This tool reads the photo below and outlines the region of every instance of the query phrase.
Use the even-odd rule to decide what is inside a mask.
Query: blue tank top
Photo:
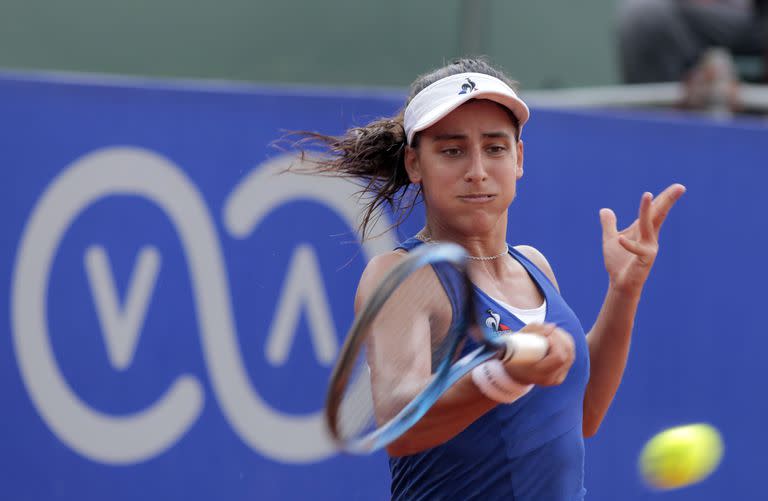
[[[584,393],[589,375],[589,358],[585,335],[580,322],[549,279],[528,259],[510,246],[510,253],[527,271],[547,301],[545,322],[554,323],[573,336],[575,345],[575,360],[564,383],[553,387],[537,387],[514,403],[498,405],[452,439],[441,445],[411,456],[390,458],[392,500],[459,500],[482,499],[570,501],[583,499],[584,445],[582,431],[582,412]],[[476,287],[477,319],[500,331],[509,330],[513,332],[523,328],[525,324]],[[408,251],[424,242],[412,237],[398,247]],[[477,346],[469,341],[462,350],[468,352]]]

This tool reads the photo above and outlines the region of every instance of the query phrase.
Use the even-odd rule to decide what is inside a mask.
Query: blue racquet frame
[[[452,243],[440,243],[431,245],[423,245],[415,249],[384,278],[378,288],[371,296],[355,320],[342,347],[341,354],[332,373],[326,400],[325,415],[328,428],[332,437],[340,449],[355,454],[368,454],[383,448],[395,441],[422,418],[446,390],[474,368],[492,358],[502,356],[507,348],[506,344],[497,338],[496,334],[476,321],[472,293],[473,287],[466,272],[467,254],[463,247]],[[361,437],[350,439],[342,436],[337,426],[338,413],[348,381],[361,346],[364,342],[367,329],[389,297],[413,272],[426,266],[439,263],[449,263],[457,268],[464,283],[464,294],[461,315],[453,322],[444,342],[450,353],[456,353],[460,345],[472,331],[480,333],[478,341],[482,345],[455,362],[451,357],[444,357],[434,369],[434,375],[430,383],[396,415],[387,422],[373,431]]]

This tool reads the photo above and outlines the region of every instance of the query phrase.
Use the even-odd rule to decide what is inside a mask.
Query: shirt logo
[[[487,308],[486,312],[487,316],[485,320],[485,325],[492,330],[497,333],[502,333],[506,331],[511,331],[510,327],[509,327],[504,324],[500,323],[500,315],[492,310]]]
[[[466,82],[461,85],[461,89],[459,93],[457,94],[461,95],[470,93],[476,90],[476,85],[470,78],[466,78]]]

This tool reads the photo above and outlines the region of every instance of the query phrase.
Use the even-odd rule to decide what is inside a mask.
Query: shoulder
[[[559,286],[555,277],[553,269],[543,254],[534,247],[526,245],[518,245],[513,247],[526,257],[546,275],[559,291]]]
[[[407,252],[401,249],[377,255],[369,261],[362,274],[360,279],[355,297],[355,310],[362,304],[381,281],[384,276],[407,257]]]

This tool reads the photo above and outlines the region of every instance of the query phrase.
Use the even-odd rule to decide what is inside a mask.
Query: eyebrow
[[[437,142],[439,141],[460,140],[464,140],[468,139],[468,136],[464,134],[440,134],[433,137],[433,141]],[[502,131],[493,131],[481,134],[485,138],[500,138],[511,139],[510,134]]]

